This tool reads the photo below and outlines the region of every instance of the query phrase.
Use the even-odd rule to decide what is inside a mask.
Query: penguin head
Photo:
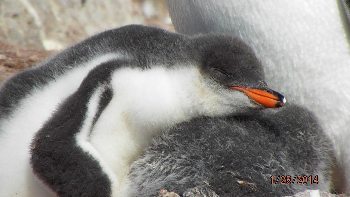
[[[281,94],[269,88],[264,80],[264,75],[262,65],[255,55],[252,49],[245,44],[241,40],[226,36],[216,36],[210,35],[198,39],[196,44],[199,48],[200,54],[200,71],[207,85],[216,94],[219,99],[216,101],[222,104],[229,109],[236,111],[245,108],[275,108],[283,106],[286,101],[285,97]]]

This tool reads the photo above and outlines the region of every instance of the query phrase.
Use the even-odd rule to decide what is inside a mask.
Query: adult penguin
[[[228,36],[208,35],[190,37],[150,27],[131,25],[101,33],[71,47],[32,69],[22,72],[6,82],[0,90],[0,164],[0,175],[1,194],[5,196],[48,196],[52,195],[65,196],[124,196],[119,192],[131,163],[158,132],[176,124],[200,116],[208,116],[213,117],[245,111],[252,108],[273,108],[283,106],[286,101],[282,95],[268,88],[263,79],[264,75],[260,63],[251,49],[240,40]]]
[[[301,0],[292,1],[284,0],[273,0],[261,1],[257,0],[237,1],[214,1],[206,0],[200,1],[188,0],[168,0],[172,20],[178,32],[189,34],[216,32],[226,33],[240,38],[252,47],[261,61],[266,73],[266,81],[274,88],[283,89],[290,101],[305,106],[315,113],[322,127],[331,138],[336,149],[337,160],[341,166],[339,179],[343,186],[347,186],[347,192],[350,192],[350,150],[348,146],[350,139],[350,133],[348,127],[350,120],[350,84],[348,79],[350,75],[350,58],[348,37],[349,33],[349,23],[345,13],[347,9],[345,0],[338,1],[318,0],[305,1]]]

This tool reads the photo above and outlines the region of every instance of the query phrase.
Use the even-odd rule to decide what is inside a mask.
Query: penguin
[[[263,78],[264,74],[260,62],[251,48],[239,39],[223,35],[209,35],[187,36],[156,28],[137,25],[131,25],[106,31],[91,37],[67,49],[36,66],[15,76],[2,85],[0,92],[0,149],[0,175],[1,195],[12,196],[126,196],[122,193],[130,165],[160,132],[177,124],[201,116],[215,117],[239,113],[252,109],[276,108],[284,105],[286,101],[283,95],[269,88]]]
[[[350,133],[348,127],[350,120],[350,84],[348,79],[350,75],[349,30],[349,5],[347,0],[332,1],[324,0],[312,0],[307,2],[302,0],[291,1],[270,0],[262,2],[258,0],[238,1],[196,1],[192,0],[188,1],[181,0],[173,1],[168,0],[168,4],[171,18],[176,30],[181,33],[192,35],[200,33],[225,33],[240,38],[252,48],[261,62],[266,75],[266,82],[274,89],[282,89],[289,101],[306,107],[316,115],[322,127],[330,137],[336,150],[336,155],[340,173],[339,180],[343,192],[350,193],[350,150],[348,146],[350,139]]]
[[[142,156],[132,164],[129,176],[129,196],[158,196],[160,191],[169,191],[184,197],[203,196],[222,197],[241,196],[258,197],[285,196],[294,195],[300,191],[311,190],[332,191],[332,169],[334,165],[334,150],[330,139],[323,130],[312,112],[303,107],[290,103],[277,111],[267,110],[253,110],[239,114],[230,115],[223,117],[199,117],[179,124],[154,139],[152,144]]]

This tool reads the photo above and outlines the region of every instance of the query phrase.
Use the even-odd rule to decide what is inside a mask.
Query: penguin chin
[[[205,110],[204,115],[212,117],[217,116],[223,116],[239,114],[252,110],[264,109],[263,108],[262,106],[257,104],[251,100],[245,95],[239,92],[234,91],[230,90],[224,90],[220,89],[215,97],[217,99],[213,99],[209,97],[206,98],[207,102],[209,102],[204,105]]]

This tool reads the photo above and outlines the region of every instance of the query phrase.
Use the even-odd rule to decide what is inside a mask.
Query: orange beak
[[[267,89],[265,90],[252,88],[246,87],[237,86],[233,86],[229,88],[240,91],[246,94],[250,99],[259,104],[267,108],[273,108],[282,107],[286,102],[286,101],[285,97],[281,94],[275,91]]]

